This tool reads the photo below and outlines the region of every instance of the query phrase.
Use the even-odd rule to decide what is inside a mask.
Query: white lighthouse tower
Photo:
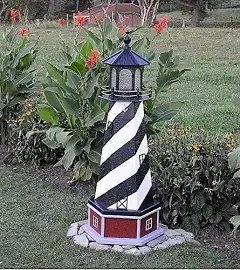
[[[124,38],[124,48],[102,61],[110,66],[110,89],[102,92],[102,97],[110,102],[104,139],[104,144],[101,157],[99,181],[96,188],[95,197],[89,200],[88,207],[89,211],[88,216],[88,224],[84,226],[86,231],[99,243],[109,244],[138,245],[140,246],[162,234],[163,230],[159,225],[159,216],[160,204],[153,200],[151,175],[149,165],[147,138],[145,126],[143,101],[150,99],[151,95],[150,91],[142,91],[143,72],[144,66],[150,64],[148,60],[145,59],[135,52],[131,50],[130,44],[131,40],[127,32]]]

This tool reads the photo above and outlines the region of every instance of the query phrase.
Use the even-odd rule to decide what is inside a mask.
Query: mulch
[[[93,196],[95,192],[95,184],[90,181],[84,182],[80,181],[69,184],[73,177],[73,171],[67,171],[62,167],[55,167],[52,165],[45,165],[38,167],[34,167],[28,164],[12,164],[8,160],[9,155],[10,155],[7,151],[6,147],[0,146],[0,164],[4,165],[3,164],[12,170],[16,170],[18,172],[27,173],[29,176],[49,182],[57,186],[59,189],[66,190],[77,195],[85,195],[89,197]],[[197,240],[204,246],[212,249],[224,252],[233,260],[240,260],[240,231],[235,239],[230,232],[224,232],[217,228],[211,225],[202,228],[195,238]]]

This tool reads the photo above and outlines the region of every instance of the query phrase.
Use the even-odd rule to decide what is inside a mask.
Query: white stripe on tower
[[[95,199],[106,193],[109,190],[113,188],[123,182],[130,177],[136,174],[139,168],[140,168],[139,155],[143,154],[147,154],[148,150],[147,143],[147,136],[145,135],[135,155],[110,172],[108,174],[98,181],[96,189],[95,198]]]
[[[149,191],[152,186],[151,176],[150,169],[149,170],[139,188],[137,191],[129,196],[128,195],[127,206],[127,210],[138,210],[146,197]],[[115,203],[111,206],[107,208],[109,209],[113,209],[113,210],[117,209],[117,203]]]
[[[108,113],[107,122],[108,124],[109,120],[111,122],[113,122],[114,119],[123,111],[132,103],[130,102],[115,102],[115,103]],[[108,125],[107,123],[106,128]]]
[[[101,160],[100,164],[101,164],[106,160],[116,151],[124,145],[129,141],[135,136],[142,121],[144,117],[144,115],[143,102],[141,102],[136,113],[134,118],[130,121],[121,129],[115,134],[113,136],[104,146],[102,151]]]

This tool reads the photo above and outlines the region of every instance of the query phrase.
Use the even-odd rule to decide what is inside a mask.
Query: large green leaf
[[[97,35],[96,35],[91,31],[85,28],[85,27],[81,27],[87,32],[89,39],[95,44],[94,48],[95,46],[99,51],[101,50],[101,46],[102,42],[101,39],[98,38]]]
[[[96,105],[95,106],[92,110],[89,116],[87,117],[86,122],[86,126],[88,127],[93,126],[96,122],[101,121],[103,120],[105,116],[105,112],[102,110],[100,106]]]
[[[177,114],[180,108],[183,106],[184,102],[178,101],[176,102],[172,102],[164,104],[159,105],[153,108],[151,111],[150,115],[147,115],[150,117],[151,121],[152,124],[157,122],[170,120],[173,116]]]
[[[19,51],[14,60],[13,66],[14,68],[18,66],[20,59],[27,55],[27,54],[31,53],[32,49],[35,47],[36,43],[29,43],[29,44],[25,46]]]
[[[90,41],[88,40],[87,40],[82,47],[81,52],[82,55],[86,57],[90,56],[91,52],[91,51],[93,48],[93,47]]]
[[[233,224],[234,228],[233,229],[233,234],[235,238],[236,236],[237,230],[240,225],[240,215],[237,215],[231,218],[230,219],[229,221]]]
[[[83,95],[85,99],[87,99],[91,98],[95,90],[96,89],[94,88],[99,86],[98,81],[99,78],[101,74],[99,73],[96,75],[92,74],[91,77],[89,77],[88,81],[87,81],[85,89]]]
[[[51,64],[47,62],[46,64],[46,68],[49,75],[52,80],[62,89],[66,92],[69,90],[66,84],[66,81],[63,75],[63,71],[60,70]]]
[[[59,121],[59,117],[57,111],[52,107],[46,104],[39,104],[37,107],[38,112],[41,119],[44,121],[50,122],[50,123],[55,125],[58,124]]]
[[[22,73],[21,75],[17,77],[14,81],[14,85],[17,87],[21,85],[25,85],[33,82],[34,76],[34,74],[32,73]]]
[[[231,171],[232,172],[233,172],[240,169],[240,147],[237,147],[237,148],[230,153],[229,152],[228,161],[229,167]]]
[[[81,80],[77,74],[71,70],[68,70],[66,71],[67,75],[67,85],[75,90],[78,90],[82,82],[81,81]]]
[[[88,157],[93,163],[99,164],[101,159],[101,151],[98,149],[92,149],[89,154]]]
[[[112,31],[112,23],[109,17],[106,17],[104,20],[103,25],[103,29],[104,39],[105,39],[110,36],[110,35]]]
[[[206,198],[204,192],[200,190],[199,190],[192,192],[190,199],[191,197],[191,207],[194,212],[197,212],[203,208],[206,202]]]

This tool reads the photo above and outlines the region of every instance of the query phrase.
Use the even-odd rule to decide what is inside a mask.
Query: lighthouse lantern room
[[[99,243],[104,244],[134,245],[140,246],[164,233],[159,223],[159,219],[160,203],[153,199],[151,175],[149,165],[148,148],[144,117],[144,112],[143,101],[147,100],[151,98],[151,93],[149,90],[143,91],[142,87],[144,66],[151,64],[145,59],[131,49],[130,45],[131,39],[128,32],[125,33],[123,49],[102,61],[110,66],[110,85],[109,89],[103,89],[101,97],[109,101],[109,108],[100,165],[99,181],[98,181],[94,198],[89,199],[88,206],[88,222],[85,226],[85,230]]]

